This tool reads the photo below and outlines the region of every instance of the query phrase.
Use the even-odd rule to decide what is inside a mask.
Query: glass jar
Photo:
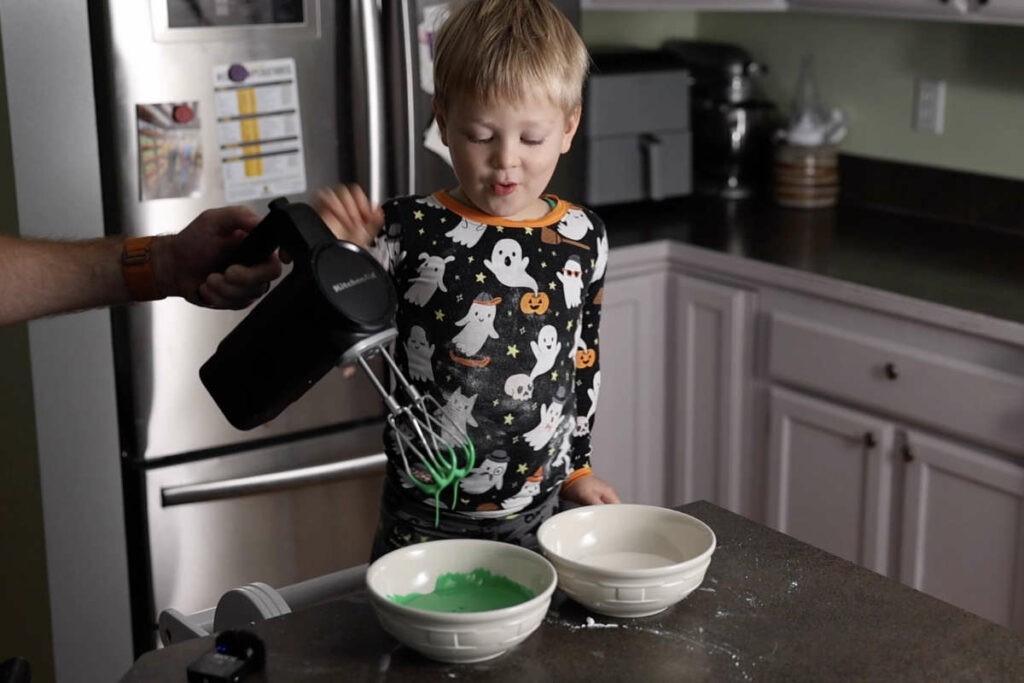
[[[839,185],[839,176],[837,148],[831,145],[813,146],[804,146],[788,144],[780,144],[776,149],[774,158],[773,177],[774,196],[778,204],[786,207],[801,208],[820,208],[834,206],[838,197]]]

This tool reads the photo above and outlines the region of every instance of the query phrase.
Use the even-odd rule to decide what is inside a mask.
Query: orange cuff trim
[[[562,484],[563,489],[571,485],[582,478],[593,475],[592,469],[588,466],[584,466],[572,472]]]

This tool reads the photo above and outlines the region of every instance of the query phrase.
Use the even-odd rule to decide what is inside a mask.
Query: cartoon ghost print
[[[570,471],[571,465],[569,454],[571,447],[571,442],[572,438],[575,434],[565,431],[564,436],[562,437],[558,452],[555,458],[552,462],[550,466],[552,470],[559,468],[563,468],[563,474],[567,477]]]
[[[529,289],[535,292],[539,289],[535,279],[525,271],[529,263],[529,258],[523,256],[521,246],[516,240],[506,238],[500,240],[494,245],[490,259],[484,259],[485,266],[492,271],[499,282],[508,287],[516,288],[520,287]]]
[[[605,233],[598,238],[597,247],[597,256],[592,277],[592,281],[598,281],[604,276],[608,262],[609,250],[608,238]]]
[[[404,346],[407,357],[409,377],[414,380],[434,382],[434,378],[431,361],[435,346],[429,343],[425,330],[420,325],[415,325],[410,330],[409,336]]]
[[[574,436],[587,436],[590,432],[589,423],[595,414],[597,409],[601,380],[601,374],[598,370],[594,375],[592,388],[588,388],[587,393],[590,403],[588,411],[585,416],[577,416],[576,421],[576,427],[573,433]]]
[[[566,214],[556,226],[556,230],[562,235],[568,239],[576,241],[582,240],[586,236],[587,232],[593,229],[593,225],[582,210],[578,209],[569,209]]]
[[[458,350],[470,356],[476,355],[483,346],[487,339],[497,339],[499,335],[496,331],[494,324],[497,306],[501,301],[500,297],[494,298],[485,293],[481,293],[474,299],[466,315],[455,324],[463,329],[453,338],[453,342]]]
[[[424,307],[438,289],[447,293],[443,280],[446,264],[454,260],[453,256],[444,257],[438,256],[432,256],[426,253],[420,253],[419,258],[418,275],[412,279],[412,284],[404,294],[404,298],[414,304]]]
[[[553,366],[562,346],[558,338],[556,327],[550,325],[544,325],[539,332],[537,340],[529,342],[536,360],[535,365],[529,376],[531,381],[542,374],[549,371]]]
[[[509,456],[505,450],[497,450],[487,456],[484,462],[470,472],[459,485],[461,490],[471,494],[481,494],[493,489],[498,490],[502,488],[505,474],[509,463]]]
[[[576,330],[573,345],[570,347],[567,355],[570,360],[575,360],[575,354],[578,349],[580,350],[587,351],[586,343],[582,340],[583,326],[581,325],[576,325]]]
[[[540,406],[540,420],[538,425],[524,435],[525,441],[536,451],[542,450],[549,442],[561,424],[566,392],[564,387],[559,387],[553,400],[549,404]]]
[[[457,225],[445,234],[456,243],[471,248],[475,246],[482,237],[486,229],[486,224],[480,223],[463,218]]]
[[[432,195],[428,195],[414,200],[418,204],[424,205],[434,209],[443,210],[445,207]]]
[[[445,428],[441,430],[444,441],[452,447],[461,445],[449,431],[454,430],[455,434],[461,434],[466,432],[468,426],[479,426],[472,414],[473,409],[477,398],[477,394],[468,397],[461,393],[461,389],[457,388],[448,397],[445,404],[436,416],[443,424]]]
[[[506,512],[513,513],[521,510],[528,506],[536,496],[540,494],[543,477],[543,470],[540,468],[528,478],[519,492],[512,496],[502,501],[501,506]]]
[[[565,299],[566,307],[570,309],[581,305],[582,301],[581,293],[583,288],[582,267],[579,261],[576,257],[570,257],[565,263],[561,271],[556,273],[556,277],[562,282],[562,289]]]

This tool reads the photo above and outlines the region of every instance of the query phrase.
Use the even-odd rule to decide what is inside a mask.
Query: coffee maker
[[[740,199],[767,193],[770,187],[774,137],[783,123],[778,107],[760,93],[758,82],[767,69],[738,46],[708,41],[670,40],[662,47],[686,66],[692,76],[691,95],[691,127],[693,138],[693,168],[695,193],[729,199]]]

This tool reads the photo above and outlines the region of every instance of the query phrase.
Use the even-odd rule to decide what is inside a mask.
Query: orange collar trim
[[[535,220],[526,220],[522,221],[510,220],[500,217],[486,214],[463,204],[455,199],[445,190],[440,190],[433,195],[442,205],[458,215],[469,220],[487,225],[518,228],[533,228],[550,226],[560,221],[573,205],[553,195],[548,194],[542,195],[542,198],[550,198],[558,203],[544,216]]]

